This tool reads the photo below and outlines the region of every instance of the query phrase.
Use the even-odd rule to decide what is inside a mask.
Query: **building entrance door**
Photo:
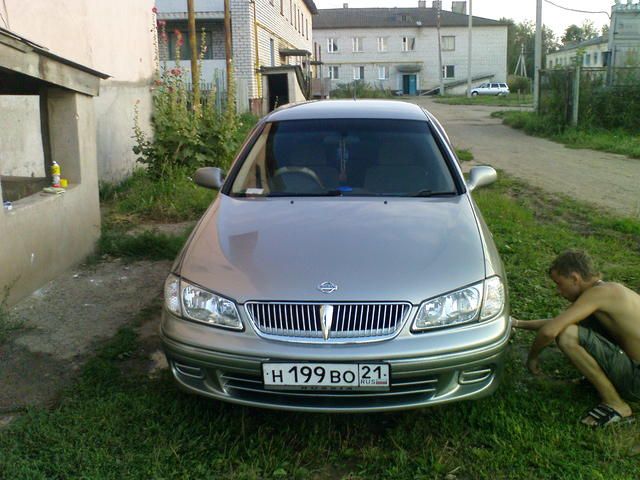
[[[406,95],[417,95],[417,75],[403,75],[403,93]]]

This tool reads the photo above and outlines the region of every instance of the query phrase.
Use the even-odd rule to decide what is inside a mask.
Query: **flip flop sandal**
[[[632,417],[622,417],[622,415],[614,409],[607,405],[602,403],[594,407],[585,414],[581,420],[581,423],[594,428],[602,428],[613,424],[622,425],[633,423],[636,420]],[[596,421],[591,424],[584,421],[588,418],[592,418]]]

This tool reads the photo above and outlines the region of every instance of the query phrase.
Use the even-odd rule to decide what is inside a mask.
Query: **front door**
[[[406,95],[417,95],[417,79],[416,75],[403,75],[403,93]]]

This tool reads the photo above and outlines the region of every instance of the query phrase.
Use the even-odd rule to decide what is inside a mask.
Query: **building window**
[[[443,68],[443,78],[448,79],[455,78],[455,66],[453,65],[444,65]]]
[[[387,50],[387,38],[385,37],[378,37],[377,40],[377,51],[380,52],[386,52]]]
[[[269,3],[272,5],[274,5],[274,0],[269,0]]]
[[[334,53],[338,52],[338,46],[337,39],[335,38],[328,38],[327,41],[327,49],[328,53]]]
[[[275,66],[275,42],[273,38],[270,38],[270,58],[271,66]]]
[[[553,60],[550,59],[548,62],[548,68],[552,68],[553,66]]]
[[[402,37],[402,51],[414,51],[415,49],[415,37],[408,37],[404,36],[406,37]]]
[[[364,74],[365,67],[363,66],[356,66],[358,67],[353,67],[353,79],[356,80],[364,80],[365,75]]]
[[[441,36],[442,46],[442,50],[445,51],[455,51],[455,36],[443,36],[442,38]]]
[[[328,78],[335,80],[335,79],[339,79],[339,67],[337,66],[329,66],[328,69]]]
[[[289,0],[289,17],[291,25],[293,25],[293,5],[292,0]]]
[[[284,1],[286,0],[280,0],[280,11],[281,15],[285,16],[284,15]]]
[[[357,52],[363,52],[363,38],[361,37],[353,37],[352,40],[352,50],[354,53]]]
[[[379,66],[378,69],[378,79],[381,80],[385,80],[389,79],[389,67],[387,66]]]
[[[593,62],[594,66],[597,66],[598,62],[598,52],[594,52],[593,57]]]
[[[305,19],[305,26],[306,34],[305,36],[308,41],[309,38],[309,32],[308,23],[308,19]]]
[[[584,57],[584,65],[586,66],[590,66],[591,64],[591,56],[590,54],[586,54]]]

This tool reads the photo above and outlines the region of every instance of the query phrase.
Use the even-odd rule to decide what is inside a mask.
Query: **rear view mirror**
[[[214,167],[204,167],[198,169],[195,173],[194,178],[194,182],[198,185],[207,188],[219,190],[224,182],[225,174],[220,168]]]
[[[469,174],[469,178],[467,182],[467,188],[472,191],[483,186],[489,185],[497,180],[497,173],[494,168],[487,166],[478,166],[471,169]]]

